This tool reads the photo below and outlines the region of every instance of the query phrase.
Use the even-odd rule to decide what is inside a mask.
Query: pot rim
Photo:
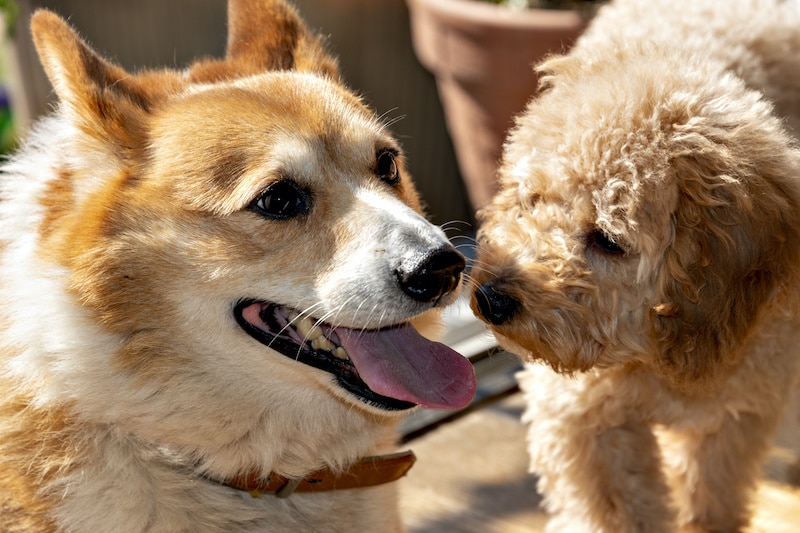
[[[440,17],[448,19],[452,24],[478,24],[486,26],[505,27],[533,27],[540,26],[550,28],[562,27],[571,28],[586,22],[587,17],[578,10],[566,9],[533,9],[516,10],[478,0],[406,0],[409,9],[424,9],[435,13]]]

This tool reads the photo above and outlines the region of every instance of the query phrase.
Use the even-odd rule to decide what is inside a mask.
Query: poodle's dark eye
[[[396,185],[399,181],[399,173],[396,160],[398,153],[392,149],[382,149],[376,155],[376,166],[375,173],[381,180],[391,185]]]
[[[310,208],[310,195],[292,180],[281,180],[272,184],[252,202],[251,208],[263,216],[273,219],[286,219],[307,214]]]
[[[626,252],[615,240],[605,233],[596,229],[591,232],[588,237],[588,245],[596,248],[609,255],[624,255]]]

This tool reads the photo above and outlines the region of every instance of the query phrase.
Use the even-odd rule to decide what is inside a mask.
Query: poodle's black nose
[[[395,274],[403,292],[415,300],[422,302],[429,302],[437,300],[458,287],[462,273],[466,265],[464,257],[451,246],[447,245],[407,261],[396,270]]]
[[[475,301],[479,314],[489,322],[494,325],[501,325],[507,322],[517,313],[521,306],[521,302],[509,294],[500,291],[488,284],[483,284],[475,291],[474,296]]]

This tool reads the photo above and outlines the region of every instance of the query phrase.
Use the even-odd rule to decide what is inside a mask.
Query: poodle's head
[[[550,59],[541,66],[545,87],[519,118],[506,143],[500,173],[502,190],[480,214],[479,247],[474,276],[473,310],[490,325],[503,346],[529,359],[542,359],[561,372],[638,362],[657,366],[677,384],[687,386],[707,380],[735,354],[766,308],[782,304],[788,285],[798,279],[800,232],[800,169],[797,152],[768,103],[721,67],[690,58],[676,58],[669,50],[619,48],[597,60],[567,56]]]

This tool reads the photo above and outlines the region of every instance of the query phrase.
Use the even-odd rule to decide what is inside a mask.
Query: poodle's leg
[[[777,416],[764,417],[748,413],[739,413],[735,415],[726,414],[720,426],[706,432],[691,430],[665,432],[661,439],[666,470],[670,478],[679,512],[680,531],[687,532],[739,532],[749,523],[751,510],[748,504],[760,473],[760,466],[768,448],[777,420]]]
[[[612,373],[583,375],[578,378],[560,376],[545,368],[529,365],[528,369],[519,376],[528,403],[524,421],[530,424],[528,435],[532,471],[539,475],[539,489],[543,493],[545,506],[552,515],[547,532],[657,533],[674,531],[674,514],[669,505],[668,486],[661,470],[658,443],[648,424],[633,417],[639,410],[632,403],[643,396],[635,391],[637,385],[614,380]]]

